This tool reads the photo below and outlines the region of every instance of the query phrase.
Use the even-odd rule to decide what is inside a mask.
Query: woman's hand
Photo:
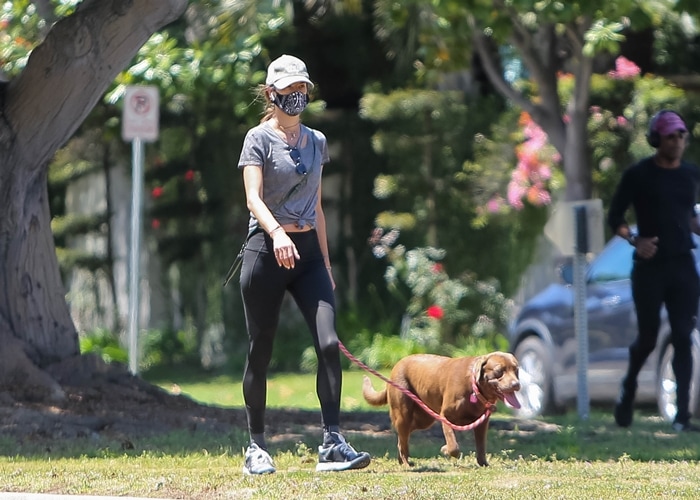
[[[334,280],[332,272],[332,268],[329,266],[326,267],[326,268],[328,272],[332,287],[333,290],[335,290],[336,286]]]
[[[650,259],[656,254],[657,250],[658,237],[636,237],[634,245],[638,256],[644,259]]]
[[[300,257],[297,248],[284,230],[275,230],[272,236],[273,240],[273,245],[275,257],[279,266],[287,269],[291,269],[295,267],[295,263]]]

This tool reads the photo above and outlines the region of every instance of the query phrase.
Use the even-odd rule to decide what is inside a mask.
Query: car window
[[[598,256],[594,259],[589,268],[588,275],[588,283],[593,282],[597,283],[615,281],[629,279],[632,266],[632,259],[634,248],[625,240],[616,236]]]

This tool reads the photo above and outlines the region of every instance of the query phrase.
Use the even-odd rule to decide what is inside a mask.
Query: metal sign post
[[[586,306],[587,292],[586,275],[586,253],[600,253],[604,244],[602,200],[598,199],[559,203],[544,228],[545,235],[554,243],[563,255],[573,257],[574,317],[574,327],[577,343],[576,359],[577,369],[577,403],[579,419],[585,420],[589,419],[590,403],[588,387],[589,344],[588,325],[588,318]]]
[[[132,374],[138,373],[138,341],[139,319],[140,290],[141,219],[143,183],[143,164],[144,146],[140,138],[134,138],[132,142],[132,193],[129,265],[129,320],[128,324],[129,342],[128,346],[129,360],[129,368]]]
[[[586,206],[574,206],[576,241],[573,263],[574,267],[574,287],[575,303],[574,307],[575,331],[577,342],[576,362],[577,366],[577,406],[579,418],[583,420],[588,420],[590,411],[590,401],[588,387],[588,376],[589,351],[588,318],[586,306],[586,279],[585,275],[586,263],[586,255],[589,246],[586,210]]]
[[[132,141],[132,185],[131,230],[129,262],[129,322],[128,327],[129,343],[129,368],[132,374],[138,374],[138,339],[140,296],[140,269],[142,212],[143,198],[144,156],[144,146],[143,141],[155,141],[158,137],[159,106],[158,89],[153,86],[130,86],[125,90],[122,125],[122,136],[125,141]]]

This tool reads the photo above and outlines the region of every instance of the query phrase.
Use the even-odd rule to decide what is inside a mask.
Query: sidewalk
[[[153,498],[131,497],[94,496],[78,495],[79,496],[71,495],[43,494],[25,493],[6,493],[0,492],[0,500],[56,500],[60,499],[79,500],[154,500]],[[168,500],[166,499],[157,499],[160,500]]]

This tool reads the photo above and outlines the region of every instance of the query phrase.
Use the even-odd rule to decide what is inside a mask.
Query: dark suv
[[[574,288],[571,283],[571,267],[561,272],[563,283],[553,283],[526,302],[514,320],[509,332],[510,348],[520,362],[521,389],[518,396],[522,406],[517,415],[527,417],[556,412],[575,404],[577,395],[576,340],[574,316]],[[626,240],[615,236],[588,266],[586,272],[586,300],[589,346],[588,386],[591,403],[613,403],[617,397],[621,381],[626,371],[629,356],[628,348],[637,335],[637,321],[631,294],[630,277],[633,249]],[[666,420],[672,420],[675,415],[675,380],[671,364],[673,349],[670,343],[670,329],[664,308],[657,347],[648,360],[638,378],[637,402],[657,403],[660,413]],[[700,416],[700,345],[699,322],[693,333],[693,358],[694,362],[690,412]],[[696,265],[700,260],[700,249],[695,249]],[[700,247],[700,239],[695,237],[696,246]]]

